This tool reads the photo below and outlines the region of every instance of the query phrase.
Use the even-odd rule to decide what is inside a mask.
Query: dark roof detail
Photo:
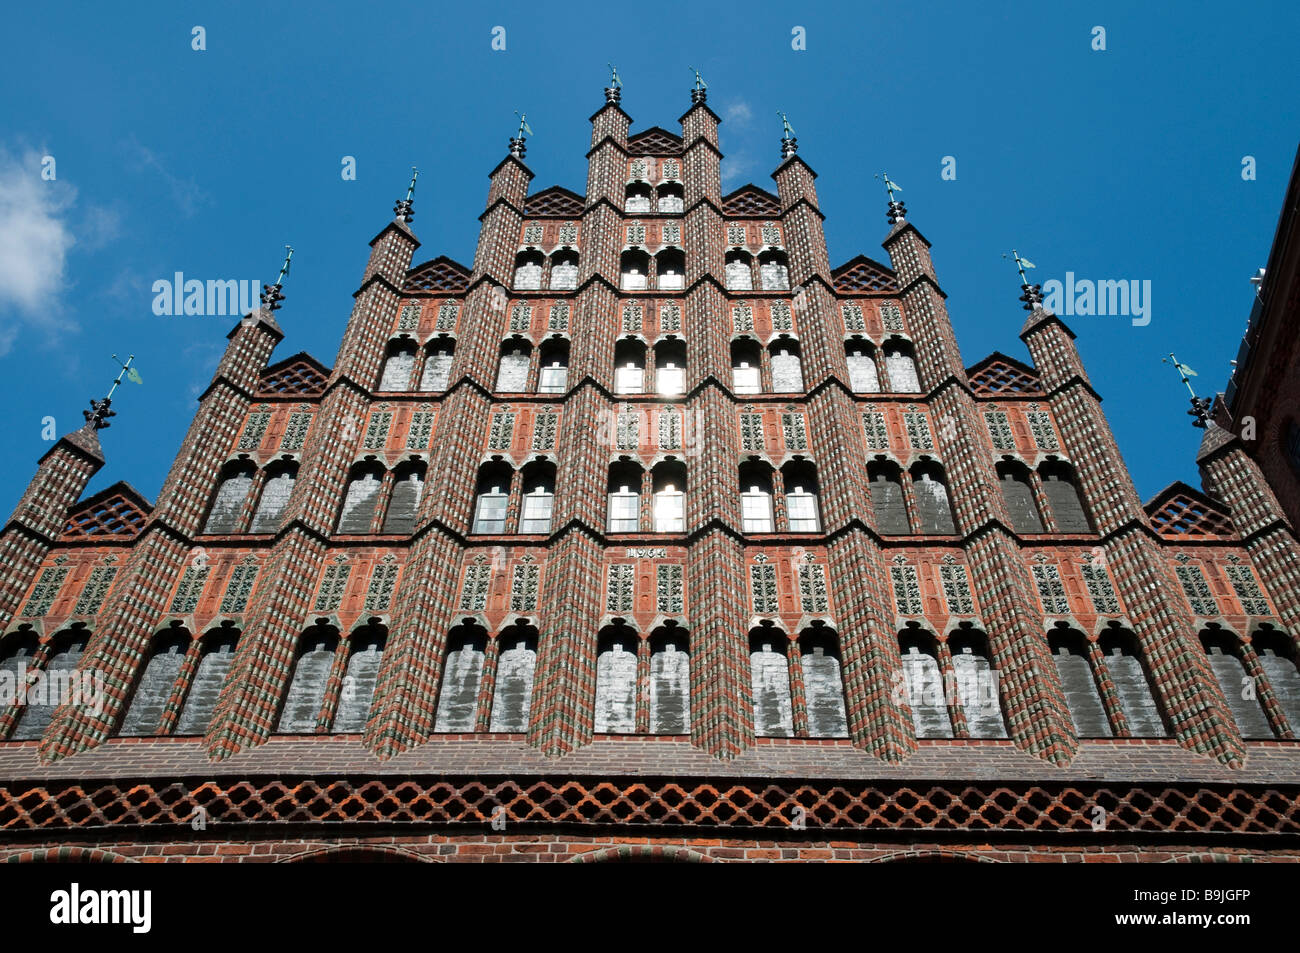
[[[629,152],[636,155],[663,156],[673,156],[681,154],[683,143],[682,138],[660,127],[656,126],[629,136],[627,146]]]
[[[780,206],[778,197],[752,184],[747,184],[732,192],[722,198],[722,209],[725,216],[754,216],[771,217],[779,214]]]
[[[457,292],[465,290],[469,283],[470,271],[445,255],[413,267],[407,271],[403,287],[404,291]]]
[[[898,284],[894,272],[886,266],[864,255],[858,256],[832,270],[833,287],[835,291],[842,293],[862,293],[898,291]]]
[[[105,537],[132,538],[138,535],[153,505],[128,483],[121,481],[72,506],[62,536],[63,540],[76,540]]]
[[[530,217],[574,217],[581,214],[585,206],[585,197],[560,186],[553,186],[527,197],[525,204],[525,214]]]
[[[1153,527],[1161,537],[1175,539],[1233,536],[1235,531],[1229,512],[1219,503],[1185,483],[1176,480],[1143,506]]]
[[[1019,394],[1042,394],[1041,380],[1033,368],[999,352],[995,352],[966,370],[973,393],[980,396]]]
[[[305,351],[294,355],[267,368],[260,379],[258,396],[285,396],[318,397],[322,392],[331,371]]]

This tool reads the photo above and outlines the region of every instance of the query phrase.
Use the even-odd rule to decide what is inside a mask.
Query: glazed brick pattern
[[[1062,621],[1092,634],[1110,620],[1133,629],[1156,673],[1153,690],[1180,744],[1212,766],[1242,768],[1247,752],[1195,636],[1198,623],[1170,569],[1173,553],[1185,552],[1204,564],[1221,606],[1235,607],[1216,561],[1231,551],[1248,555],[1285,627],[1300,619],[1296,540],[1229,451],[1204,462],[1207,483],[1247,534],[1196,547],[1152,532],[1064,325],[1040,313],[1023,332],[1046,393],[972,395],[925,240],[911,225],[895,226],[885,244],[902,293],[835,293],[811,169],[796,156],[776,170],[781,212],[772,216],[790,258],[790,292],[726,291],[727,218],[721,213],[717,116],[698,103],[682,117],[683,240],[689,285],[681,292],[619,292],[619,255],[625,244],[628,116],[610,104],[594,116],[576,290],[510,293],[532,172],[511,156],[492,171],[470,285],[449,295],[403,287],[418,241],[399,220],[374,239],[335,366],[322,396],[294,396],[293,408],[313,413],[292,495],[274,534],[211,538],[200,533],[223,465],[241,451],[261,465],[277,454],[285,415],[258,391],[281,332],[269,314],[257,313],[237,327],[148,522],[138,537],[112,540],[123,561],[98,618],[70,618],[90,566],[78,549],[69,581],[44,618],[1,620],[39,635],[43,652],[71,622],[86,622],[91,636],[85,660],[107,674],[108,704],[99,715],[61,711],[38,748],[42,759],[89,765],[97,747],[125,758],[129,747],[110,741],[155,636],[174,621],[199,636],[226,620],[241,631],[234,665],[199,753],[231,771],[259,747],[287,754],[263,773],[317,776],[312,747],[289,750],[272,734],[323,569],[345,554],[354,564],[346,605],[328,617],[345,634],[359,622],[366,578],[377,559],[392,555],[402,570],[390,611],[378,614],[388,634],[373,707],[359,747],[368,753],[360,776],[426,751],[450,751],[432,736],[449,630],[467,617],[457,599],[464,568],[486,552],[535,557],[543,584],[535,617],[539,648],[526,749],[538,766],[506,773],[555,781],[557,754],[567,770],[591,748],[642,753],[648,766],[695,783],[705,765],[738,765],[773,746],[754,734],[748,631],[760,621],[749,602],[749,567],[760,551],[779,565],[776,622],[793,642],[814,617],[833,627],[841,653],[850,739],[808,749],[887,772],[961,771],[960,755],[986,749],[960,738],[937,763],[915,736],[909,707],[893,695],[901,668],[889,565],[900,553],[920,571],[925,624],[942,644],[959,620],[988,634],[1011,738],[1000,747],[1049,771],[1085,771],[1088,745],[1077,740],[1043,631],[1062,615],[1044,616],[1028,566],[1036,554],[1061,567],[1071,610]],[[605,534],[608,465],[624,453],[648,467],[664,455],[653,435],[634,450],[613,448],[600,434],[613,409],[613,356],[625,303],[645,307],[638,339],[653,350],[662,303],[681,305],[688,393],[678,401],[643,395],[638,407],[674,406],[702,428],[703,441],[674,453],[687,468],[686,534],[636,542],[665,554],[635,557]],[[691,737],[673,747],[611,747],[593,734],[597,632],[611,618],[604,601],[605,568],[632,560],[640,587],[631,620],[644,636],[660,616],[647,589],[655,564],[682,566],[691,664]],[[1025,427],[1024,406],[1035,399],[1050,413],[1065,458],[1076,466],[1086,506],[1104,535],[1021,537],[1010,531],[983,412],[1006,409],[1020,455],[1036,464],[1044,458]],[[0,613],[18,611],[40,572],[72,545],[52,540],[99,462],[72,435],[47,455],[20,509],[41,523],[11,522],[1,542]],[[907,466],[924,453],[943,465],[960,533],[949,538],[883,537],[877,532],[864,462],[881,452]],[[556,463],[554,520],[547,540],[469,535],[479,465],[497,454],[518,470],[539,452]],[[747,540],[741,530],[736,468],[752,454],[780,469],[795,453],[817,465],[823,533]],[[392,467],[416,453],[429,465],[413,533],[399,537],[340,536],[333,531],[353,465],[370,454]],[[753,306],[753,329],[740,332],[762,346],[773,340],[772,301],[791,306],[805,392],[779,398],[732,393],[733,305]],[[848,387],[841,304],[863,306],[863,333],[877,344],[895,332],[912,340],[924,394],[852,395]],[[566,394],[494,394],[501,343],[518,332],[539,346],[554,302],[569,304],[569,372]],[[418,345],[435,333],[455,336],[455,356],[445,392],[374,394],[392,336],[411,332]],[[199,546],[215,550],[214,572],[196,611],[180,618],[169,613],[171,596]],[[1077,566],[1100,545],[1123,611],[1099,614],[1090,608]],[[234,564],[254,552],[262,565],[247,610],[229,618],[219,611],[221,585]],[[975,612],[953,617],[938,586],[938,561],[946,555],[968,570]],[[827,611],[803,612],[793,562],[805,555],[829,569]],[[467,614],[494,638],[519,616],[503,609],[507,574],[497,571],[488,609]],[[887,415],[890,448],[866,450],[860,413],[867,402]],[[429,447],[407,450],[404,435],[414,406],[437,414]],[[559,414],[554,447],[533,446],[530,415],[544,403]],[[760,451],[741,449],[741,411],[766,414],[767,445]],[[493,415],[508,406],[518,417],[509,447],[486,446]],[[927,414],[934,447],[912,447],[901,415],[911,408]],[[367,423],[378,412],[393,413],[394,426],[383,448],[362,446]],[[777,426],[782,413],[803,414],[808,446],[791,450]],[[239,437],[253,412],[273,414],[255,451],[238,450]],[[806,732],[799,665],[791,659],[794,730]],[[906,331],[884,330],[877,305],[898,304]],[[444,304],[461,306],[454,328],[434,325]],[[517,304],[535,308],[529,328],[510,327]],[[740,217],[753,249],[764,222]],[[1239,613],[1224,619],[1246,634],[1253,618]],[[486,733],[489,712],[480,698],[477,726]],[[517,524],[519,473],[508,524]],[[409,304],[423,304],[419,317],[399,317]],[[13,728],[13,710],[0,719],[0,733]]]

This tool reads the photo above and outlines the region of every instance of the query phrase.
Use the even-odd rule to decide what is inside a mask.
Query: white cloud
[[[736,181],[748,175],[757,167],[757,162],[747,153],[742,152],[732,156],[727,156],[722,160],[720,170],[721,182],[725,185],[729,183],[744,184]]]
[[[736,126],[744,126],[749,124],[753,117],[752,109],[747,102],[737,101],[725,106],[723,120]]]
[[[11,348],[19,332],[19,321],[51,332],[64,324],[60,315],[59,296],[64,284],[68,252],[76,241],[65,216],[76,197],[76,190],[57,180],[42,180],[41,154],[28,150],[19,159],[0,149],[0,311],[16,311],[18,321],[8,320],[0,330],[0,356]]]

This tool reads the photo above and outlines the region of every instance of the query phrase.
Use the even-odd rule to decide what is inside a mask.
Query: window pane
[[[684,380],[684,369],[669,365],[667,366],[657,369],[656,373],[658,393],[662,395],[676,395],[682,393]]]
[[[742,513],[743,531],[748,532],[772,532],[772,516],[770,498],[768,494],[763,492],[747,492],[742,495]]]
[[[639,495],[631,492],[615,492],[610,494],[609,504],[610,532],[637,532],[639,528],[638,523]]]
[[[816,497],[810,493],[791,492],[787,494],[787,507],[791,532],[817,532],[819,528],[816,501]]]
[[[477,533],[504,533],[507,504],[507,498],[506,494],[490,493],[480,495],[472,532]]]
[[[420,390],[425,392],[445,390],[449,379],[453,357],[452,353],[434,352],[428,356],[424,368],[420,385]]]
[[[526,494],[523,503],[523,510],[519,533],[546,533],[550,531],[553,505],[553,495],[548,492]]]
[[[615,392],[621,394],[640,393],[643,385],[643,369],[634,365],[617,368],[615,378]]]
[[[733,369],[733,373],[735,392],[739,394],[755,394],[760,392],[760,373],[758,367],[750,367],[743,364]]]
[[[684,494],[674,491],[662,491],[656,495],[654,520],[656,532],[682,532],[684,528]]]
[[[567,380],[567,367],[557,363],[541,369],[538,391],[542,393],[563,393]]]

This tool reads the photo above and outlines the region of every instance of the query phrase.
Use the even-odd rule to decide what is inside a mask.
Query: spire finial
[[[707,100],[707,84],[702,78],[698,70],[692,66],[688,66],[695,76],[693,87],[691,91],[691,101],[693,105],[704,104]]]
[[[610,85],[604,89],[607,105],[618,105],[621,99],[621,91],[623,83],[614,64],[606,62],[611,72],[611,78]]]
[[[118,363],[121,369],[115,379],[106,396],[102,400],[90,399],[91,410],[82,412],[87,425],[96,430],[104,429],[110,426],[108,418],[117,415],[110,408],[113,395],[124,378],[138,384],[143,384],[141,376],[131,365],[134,360],[134,355],[130,355],[125,363],[121,362],[117,355],[113,354],[113,360]]]
[[[413,207],[413,195],[418,175],[418,169],[412,165],[412,175],[405,198],[398,201],[393,208],[397,218],[408,224],[414,218]]]
[[[903,201],[895,197],[895,192],[902,192],[902,187],[888,177],[888,172],[883,172],[875,175],[877,179],[882,179],[888,193],[889,201],[887,216],[888,223],[893,225],[905,222],[906,208]]]
[[[782,159],[788,158],[796,153],[798,146],[793,129],[790,124],[786,115],[783,111],[777,110],[777,114],[782,118],[783,130],[781,142],[781,155]]]
[[[1212,403],[1210,399],[1198,397],[1190,382],[1190,376],[1198,376],[1196,372],[1188,366],[1178,361],[1174,353],[1170,352],[1167,358],[1162,358],[1162,363],[1171,364],[1179,375],[1181,380],[1187,388],[1190,395],[1191,409],[1187,413],[1194,417],[1193,426],[1204,429],[1208,428],[1210,421],[1210,411]]]
[[[1023,302],[1023,309],[1032,312],[1042,310],[1043,297],[1040,284],[1030,284],[1025,271],[1026,268],[1037,268],[1034,263],[1019,255],[1017,250],[1013,249],[1010,255],[1003,254],[1003,259],[1013,259],[1016,264],[1021,281],[1022,294],[1019,300]]]
[[[294,253],[292,246],[286,245],[286,255],[278,276],[276,282],[271,286],[264,285],[261,300],[264,310],[273,311],[281,307],[280,302],[285,297],[282,291],[283,282],[289,273],[291,260]]]
[[[516,109],[515,113],[520,119],[517,135],[510,140],[509,154],[522,161],[526,152],[526,136],[533,136],[533,131],[526,121],[526,114],[522,114]]]

